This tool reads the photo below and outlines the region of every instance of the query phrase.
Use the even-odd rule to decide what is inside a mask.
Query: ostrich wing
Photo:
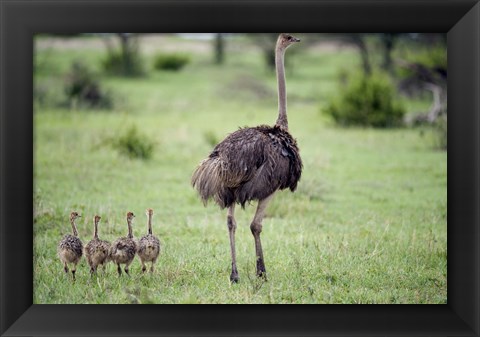
[[[243,128],[231,134],[215,147],[209,157],[213,159],[217,158],[222,165],[222,170],[221,179],[224,186],[228,188],[238,188],[243,184],[251,180],[267,159],[266,149],[270,144],[268,137],[263,133],[254,128]]]
[[[192,184],[198,191],[205,204],[211,196],[223,208],[227,207],[236,202],[244,206],[247,201],[254,200],[262,200],[278,189],[290,188],[294,192],[297,182],[300,178],[302,166],[295,140],[285,131],[277,127],[262,126],[240,129],[229,135],[215,147],[211,154],[197,167],[192,177]]]

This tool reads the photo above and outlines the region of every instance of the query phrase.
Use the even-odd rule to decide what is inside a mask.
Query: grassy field
[[[276,119],[275,77],[265,69],[260,52],[243,39],[230,46],[226,64],[219,66],[212,65],[210,51],[203,41],[185,41],[174,37],[148,40],[146,60],[150,60],[153,52],[167,45],[185,49],[196,58],[179,73],[149,71],[147,78],[128,79],[111,77],[102,78],[102,83],[120,102],[113,111],[92,111],[65,109],[49,105],[37,105],[34,114],[34,303],[447,303],[447,153],[436,149],[432,130],[408,128],[383,130],[334,127],[319,111],[335,90],[339,70],[358,67],[360,61],[352,49],[310,48],[291,57],[293,68],[287,72],[290,131],[298,140],[304,165],[302,178],[295,193],[284,191],[277,194],[267,210],[262,236],[268,282],[255,278],[254,242],[249,227],[256,205],[237,210],[237,255],[240,283],[230,284],[230,252],[225,212],[212,203],[205,208],[189,184],[194,167],[213,149],[212,143],[241,126],[273,123]],[[161,240],[162,250],[155,273],[142,275],[138,257],[131,266],[131,276],[118,277],[113,263],[92,279],[85,259],[80,263],[75,284],[64,272],[56,253],[57,242],[70,230],[68,215],[74,209],[84,216],[77,225],[84,245],[92,238],[94,214],[102,216],[99,228],[101,238],[112,241],[127,232],[125,212],[135,212],[134,235],[138,238],[146,233],[145,210],[148,206],[155,210],[153,229]],[[103,45],[91,37],[67,41],[38,38],[36,42],[36,85],[47,87],[51,96],[62,95],[62,78],[73,60],[82,59],[97,70],[104,53]],[[155,142],[153,158],[147,161],[125,158],[108,141],[125,132],[131,126],[136,126],[140,132]],[[428,102],[405,102],[410,109],[428,106]]]

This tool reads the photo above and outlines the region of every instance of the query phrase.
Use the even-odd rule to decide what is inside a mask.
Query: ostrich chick
[[[97,271],[97,266],[102,265],[105,269],[105,266],[108,261],[110,247],[111,245],[108,241],[100,240],[98,236],[98,224],[101,217],[95,214],[94,219],[94,235],[92,240],[86,245],[84,250],[85,256],[90,267],[90,271],[92,275]]]
[[[133,238],[132,229],[132,221],[135,216],[132,212],[128,212],[127,217],[128,233],[127,237],[122,237],[114,241],[110,249],[110,257],[113,262],[117,264],[117,270],[119,275],[123,274],[122,273],[120,264],[126,264],[124,269],[128,276],[129,273],[129,265],[132,263],[136,253],[137,246]]]
[[[155,271],[154,270],[154,264],[155,264],[160,252],[160,242],[158,238],[152,234],[152,227],[153,209],[150,208],[146,210],[146,214],[148,218],[148,234],[142,237],[139,241],[138,248],[138,252],[137,252],[142,264],[142,272],[145,272],[147,268],[145,264],[147,262],[151,262],[151,272]]]
[[[80,260],[82,256],[83,245],[81,241],[78,237],[78,233],[75,222],[77,218],[82,217],[76,212],[71,212],[70,217],[70,221],[72,228],[73,235],[66,234],[59,243],[57,247],[57,251],[60,259],[64,265],[64,269],[65,273],[69,273],[68,264],[73,264],[72,271],[72,276],[74,281],[75,279],[76,266]]]

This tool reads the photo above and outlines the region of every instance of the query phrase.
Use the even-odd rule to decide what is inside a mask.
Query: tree
[[[103,63],[104,68],[106,72],[114,75],[129,76],[140,76],[144,75],[144,70],[142,64],[138,43],[138,35],[131,33],[116,33],[114,34],[105,34],[104,39],[107,50],[107,56]],[[112,43],[110,37],[113,36],[117,37],[121,48],[117,49]]]
[[[275,70],[275,48],[278,35],[277,33],[261,33],[259,34],[255,34],[251,35],[254,42],[258,47],[260,47],[264,56],[265,64],[269,70]]]
[[[399,35],[400,34],[394,33],[384,33],[380,34],[379,39],[383,47],[383,59],[382,68],[387,72],[391,74],[393,73],[392,51],[393,51],[396,42]]]
[[[367,34],[359,33],[349,33],[351,34],[346,34],[346,37],[350,42],[352,44],[359,50],[362,61],[362,65],[365,75],[369,76],[372,72],[372,68],[371,64],[368,50],[367,45],[365,39],[365,35]]]
[[[223,64],[224,62],[225,56],[224,52],[225,46],[225,39],[223,33],[216,33],[214,43],[215,59],[215,63],[219,65]]]
[[[362,68],[365,75],[368,76],[372,73],[372,67],[369,54],[369,51],[367,47],[366,38],[368,34],[364,33],[343,33],[339,34],[335,33],[336,34],[321,34],[323,40],[329,40],[338,41],[341,43],[352,46],[358,50],[361,58]]]

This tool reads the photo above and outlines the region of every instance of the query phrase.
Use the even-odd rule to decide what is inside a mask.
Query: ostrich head
[[[94,222],[97,223],[98,223],[101,218],[100,216],[96,215],[94,217]]]
[[[133,212],[127,212],[127,221],[132,221],[135,216]]]
[[[73,221],[82,216],[78,214],[78,213],[74,211],[72,212],[71,212],[70,216],[70,220]]]
[[[277,41],[277,48],[282,50],[286,50],[289,46],[293,44],[293,43],[300,42],[300,39],[297,38],[289,34],[285,33],[281,33],[278,38]]]
[[[149,208],[147,209],[146,210],[146,215],[149,216],[153,216],[153,209]]]

